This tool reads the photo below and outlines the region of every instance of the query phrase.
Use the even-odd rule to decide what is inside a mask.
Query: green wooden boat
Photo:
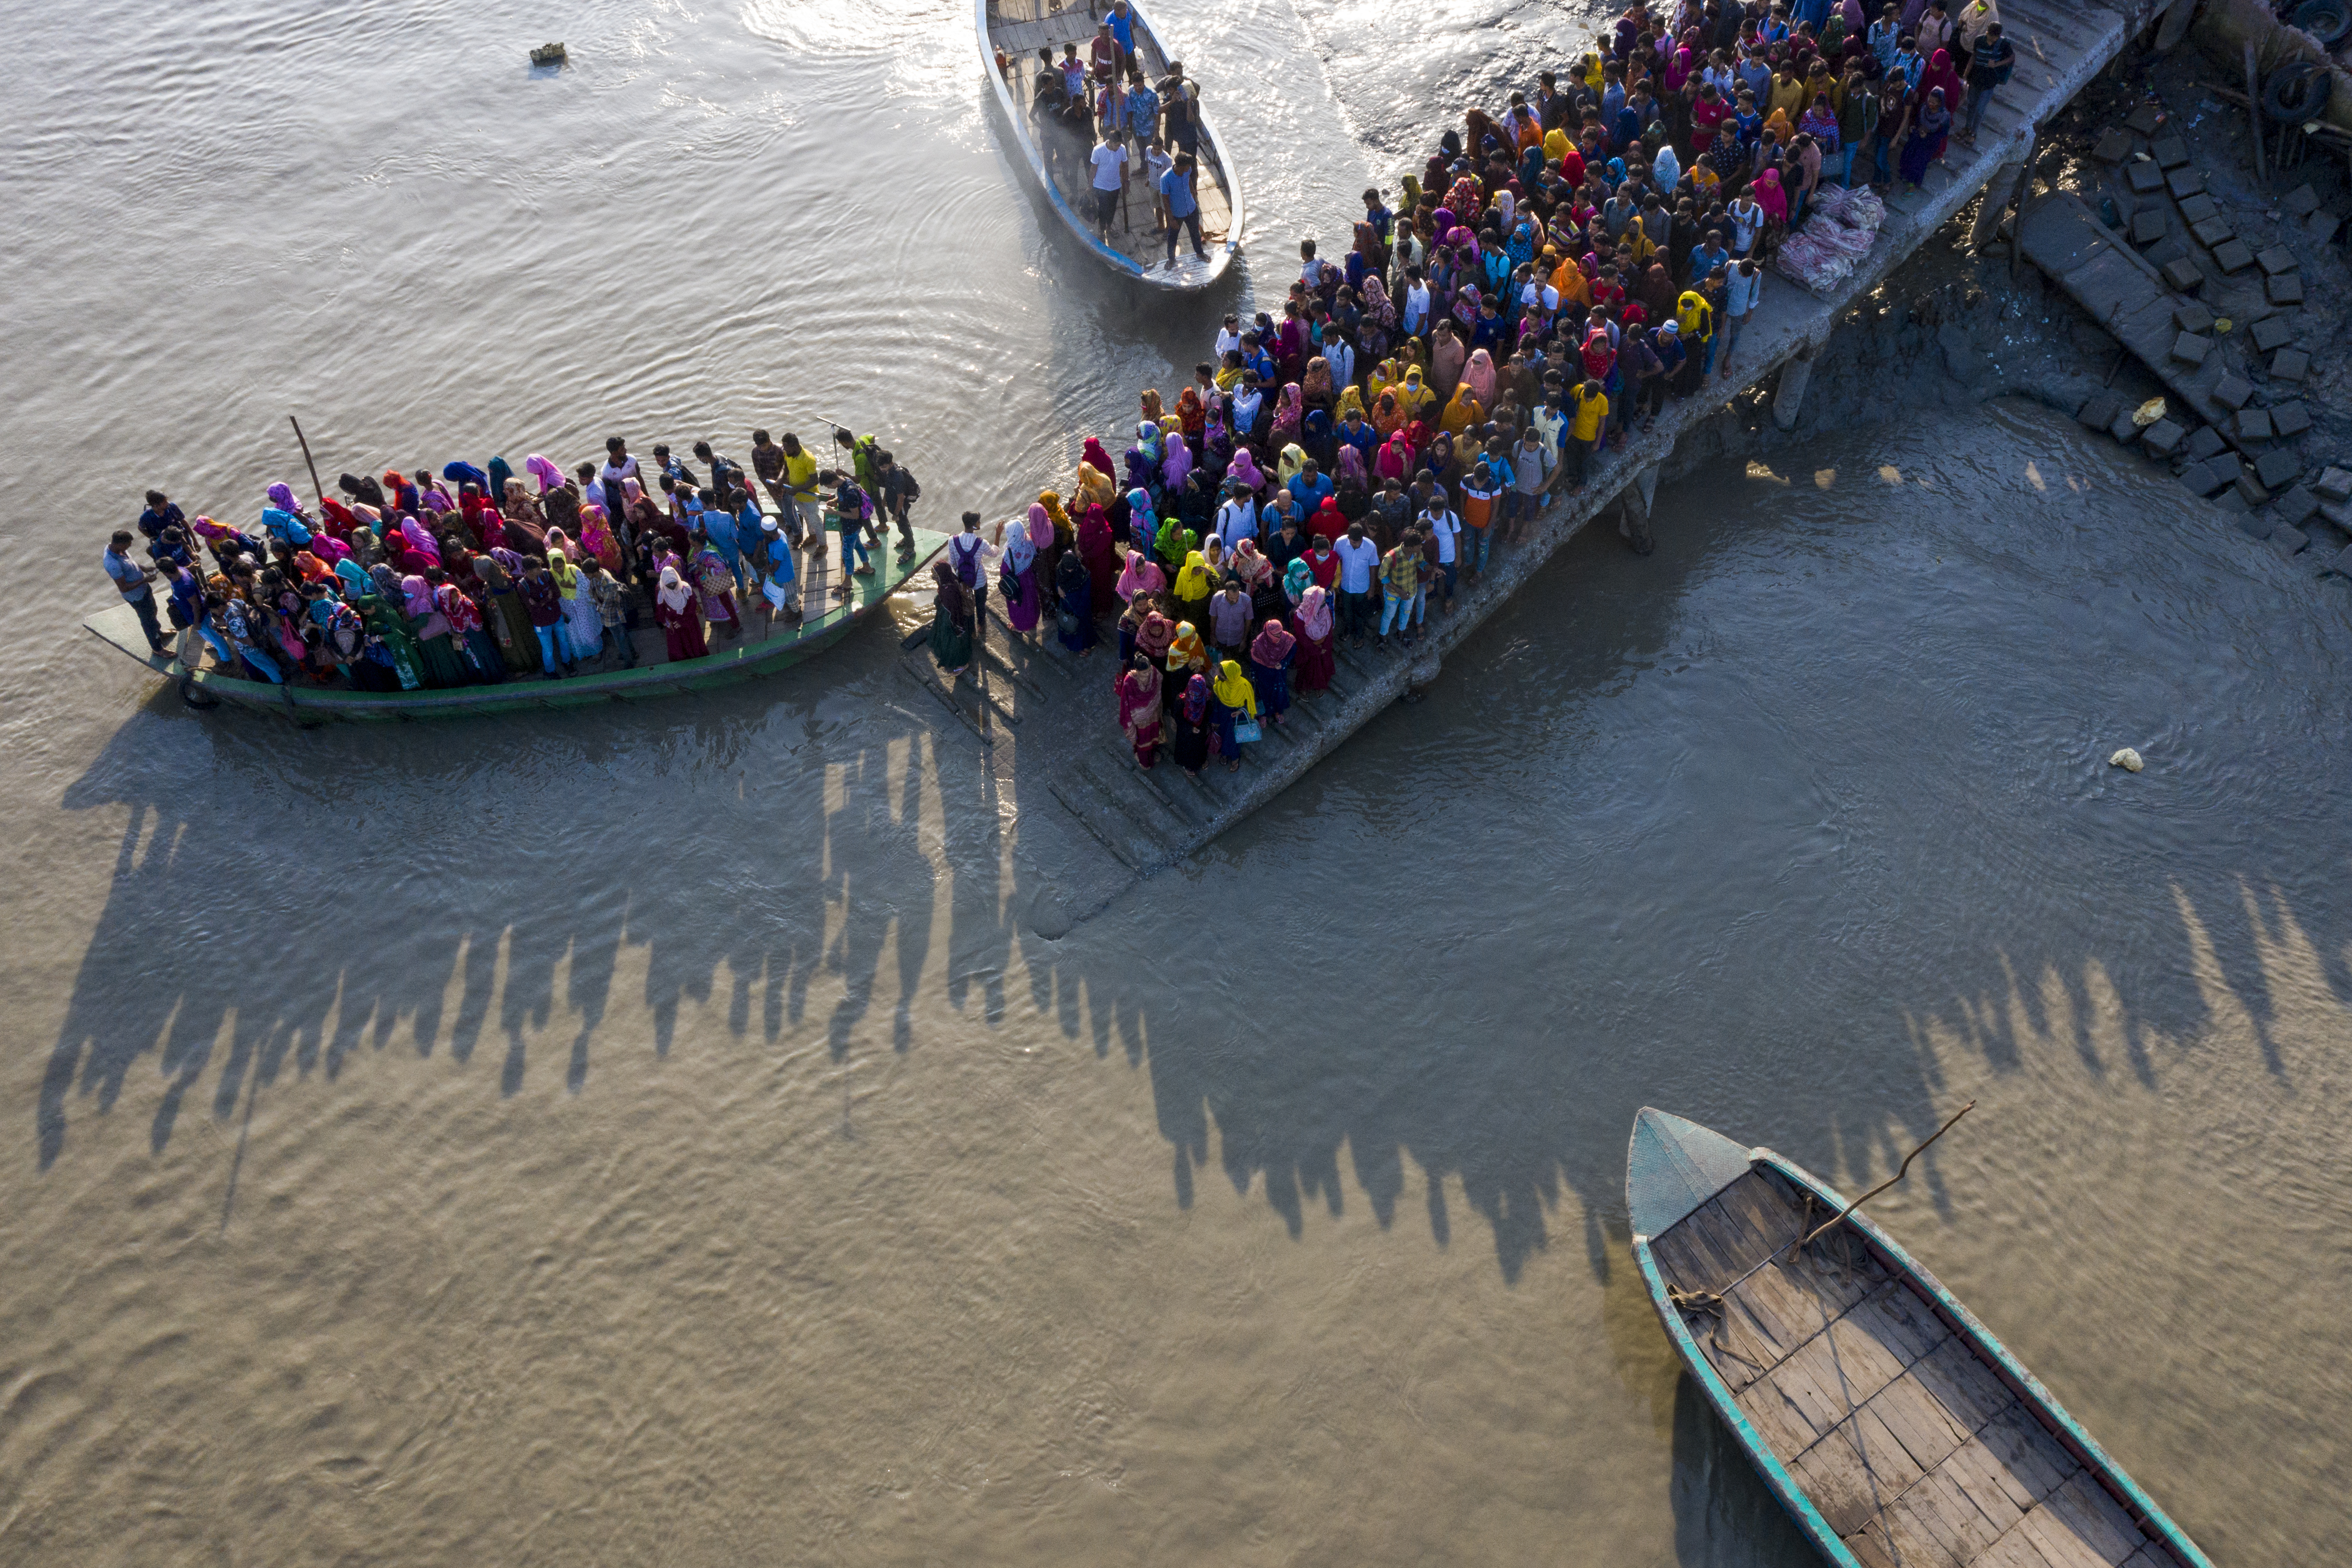
[[[660,696],[716,686],[782,669],[839,641],[854,625],[880,612],[885,601],[910,580],[927,576],[929,564],[948,544],[948,536],[917,528],[915,555],[897,559],[888,543],[875,552],[876,575],[848,578],[854,591],[845,601],[831,597],[838,571],[803,569],[803,601],[831,606],[794,627],[780,622],[765,636],[749,632],[698,659],[664,663],[660,633],[640,633],[639,662],[635,667],[604,671],[551,681],[536,674],[513,677],[501,684],[449,689],[377,693],[299,682],[280,685],[231,675],[217,668],[185,672],[176,660],[150,652],[135,611],[123,601],[87,617],[83,625],[105,643],[151,669],[220,700],[307,717],[354,719],[409,719],[548,709]],[[749,624],[763,624],[755,612]]]
[[[1838,1568],[2205,1568],[2210,1562],[2010,1352],[1916,1260],[1859,1212],[1831,1225],[1847,1203],[1822,1181],[1767,1148],[1750,1149],[1683,1118],[1644,1107],[1633,1121],[1626,1184],[1634,1257],[1670,1340],[1787,1511]]]

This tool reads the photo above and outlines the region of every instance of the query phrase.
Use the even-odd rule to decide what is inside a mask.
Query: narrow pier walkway
[[[1700,394],[1672,402],[1655,424],[1595,465],[1584,488],[1556,504],[1518,547],[1496,547],[1484,578],[1464,580],[1450,613],[1433,614],[1416,650],[1340,651],[1333,689],[1295,701],[1288,727],[1269,726],[1237,773],[1214,761],[1197,781],[1172,766],[1139,771],[1115,722],[1116,639],[1104,622],[1105,645],[1085,659],[1066,653],[1049,633],[1014,641],[992,594],[983,662],[950,689],[920,647],[903,658],[908,680],[930,691],[987,749],[991,768],[1025,812],[1048,796],[1071,814],[1133,875],[1146,875],[1194,852],[1286,788],[1375,715],[1436,675],[1444,659],[1585,525],[1622,506],[1644,528],[1661,463],[1683,436],[1753,387],[1778,374],[1774,413],[1784,428],[1793,424],[1813,360],[1837,319],[1990,184],[2003,205],[2034,150],[2035,127],[2056,112],[2112,60],[2149,17],[2158,0],[2132,0],[2121,9],[2053,0],[2003,0],[2000,18],[2020,56],[2011,81],[1997,90],[1973,148],[1955,141],[1919,192],[1892,197],[1874,246],[1831,293],[1817,296],[1774,270],[1763,303],[1739,339],[1736,376],[1716,376]]]

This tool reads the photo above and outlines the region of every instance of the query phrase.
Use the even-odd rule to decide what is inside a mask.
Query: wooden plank
[[[2112,1563],[2076,1533],[2067,1521],[2055,1512],[2046,1503],[2031,1510],[2009,1534],[2029,1540],[2051,1568],[2113,1568]]]
[[[1679,1308],[1685,1325],[1711,1366],[1737,1396],[1763,1375],[1781,1357],[1760,1341],[1748,1318],[1734,1302],[1725,1302],[1712,1309]]]
[[[2169,1550],[2151,1541],[2126,1563],[2123,1568],[2181,1568],[2179,1560]]]
[[[1927,1472],[1887,1513],[1889,1537],[1905,1551],[1905,1561],[1915,1562],[1932,1548],[1959,1565],[1972,1563],[2002,1534],[1973,1504],[1955,1478],[1939,1469]]]
[[[1952,1558],[1935,1546],[1932,1541],[1923,1542],[1911,1537],[1907,1529],[1898,1537],[1897,1522],[1891,1514],[1879,1516],[1848,1542],[1851,1548],[1855,1542],[1867,1542],[1871,1550],[1868,1555],[1857,1549],[1857,1556],[1868,1561],[1895,1564],[1898,1568],[1961,1568]]]
[[[2056,1568],[2042,1552],[2038,1542],[2021,1526],[2011,1529],[1977,1557],[1969,1568]]]
[[[1871,1527],[1843,1538],[1843,1542],[1865,1568],[1904,1568],[1888,1551],[1883,1529],[1876,1528],[1878,1522],[1874,1519]]]
[[[1919,1382],[1959,1424],[1971,1433],[1978,1431],[1999,1412],[2016,1403],[2016,1396],[1965,1340],[1951,1335],[1918,1361],[1911,1370]]]
[[[1710,1288],[1707,1281],[1699,1277],[1699,1254],[1685,1219],[1649,1241],[1652,1255],[1668,1289],[1684,1291]]]
[[[1995,1528],[1996,1537],[2012,1528],[2036,1500],[1978,1435],[1969,1438],[1946,1460],[1942,1468],[1958,1483],[1981,1515]]]
[[[1903,1367],[1909,1367],[1951,1335],[1924,1300],[1906,1284],[1891,1281],[1853,1307],[1837,1324],[1840,1331],[1868,1334],[1888,1351]]]
[[[2092,1471],[2083,1469],[2046,1499],[2042,1506],[2102,1559],[2108,1568],[2116,1568],[2147,1542],[2143,1532]]]
[[[1821,1388],[1810,1373],[1784,1363],[1737,1396],[1737,1403],[1772,1449],[1785,1460],[1795,1458],[1814,1444],[1843,1415],[1832,1392]]]
[[[1811,1339],[1739,1397],[1740,1406],[1769,1435],[1777,1452],[1792,1458],[1829,1432],[1905,1370],[1891,1353],[1867,1332],[1845,1330],[1842,1320]]]
[[[2069,1479],[2080,1467],[2021,1400],[2000,1411],[1977,1435],[2026,1495],[2039,1502]]]
[[[1743,1273],[1793,1240],[1797,1233],[1794,1214],[1773,1214],[1774,1204],[1758,1197],[1762,1179],[1750,1171],[1693,1214],[1685,1223],[1696,1222],[1709,1237],[1712,1245],[1729,1266],[1731,1278]]]
[[[1868,1406],[1813,1444],[1789,1468],[1833,1531],[1843,1538],[1862,1530],[1922,1477],[1923,1469],[1902,1442]]]
[[[1767,1368],[1780,1362],[1824,1327],[1841,1309],[1837,1303],[1825,1301],[1793,1281],[1776,1264],[1760,1269],[1731,1294],[1748,1321],[1759,1344],[1768,1350]]]
[[[1971,1438],[1973,1434],[1935,1397],[1915,1375],[1907,1371],[1873,1398],[1866,1408],[1899,1440],[1922,1471],[1932,1471]]]

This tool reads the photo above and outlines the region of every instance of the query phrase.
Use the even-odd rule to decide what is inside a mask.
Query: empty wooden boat
[[[1832,1563],[1851,1568],[2211,1568],[2209,1560],[2003,1345],[1902,1248],[1860,1213],[1832,1225],[1846,1202],[1817,1177],[1765,1148],[1749,1149],[1683,1118],[1644,1107],[1634,1119],[1626,1182],[1634,1256],[1669,1338],[1782,1504]]]
[[[1076,45],[1082,59],[1111,6],[1108,0],[976,0],[978,43],[985,68],[1025,163],[1057,215],[1089,251],[1117,272],[1160,288],[1186,292],[1202,290],[1223,277],[1240,248],[1244,204],[1234,167],[1203,105],[1199,121],[1195,188],[1206,261],[1194,257],[1189,234],[1179,234],[1174,266],[1167,266],[1164,233],[1154,222],[1153,193],[1145,176],[1139,149],[1107,243],[1095,219],[1090,167],[1091,135],[1066,129],[1036,113],[1041,48],[1061,59],[1066,45]],[[1148,83],[1157,90],[1173,57],[1161,34],[1130,0],[1135,52]]]

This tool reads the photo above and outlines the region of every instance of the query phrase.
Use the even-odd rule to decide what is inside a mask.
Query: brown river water
[[[2347,723],[2352,603],[2043,411],[2001,404],[1859,427],[1667,486],[1652,559],[1588,534],[1452,658],[1427,701],[1383,716],[1266,811],[1054,941],[1022,918],[1055,854],[1049,796],[991,787],[968,737],[904,684],[887,627],[775,680],[663,706],[377,730],[191,714],[76,624],[108,598],[97,552],[147,485],[241,518],[272,478],[302,483],[284,416],[299,413],[325,469],[723,436],[841,418],[883,431],[924,480],[929,517],[1009,507],[1192,360],[1223,308],[1284,288],[1296,235],[1328,235],[1457,95],[1522,76],[1585,33],[1576,9],[1270,1],[1159,6],[1241,157],[1260,273],[1202,302],[1137,303],[1108,286],[1021,190],[956,4],[154,5],[8,6],[19,66],[1,110],[11,404],[0,453],[0,618],[7,651],[0,974],[0,1563],[1776,1563],[1813,1561],[1680,1375],[1629,1261],[1621,1186],[1630,1116],[1653,1103],[1778,1148],[1858,1191],[1967,1099],[1979,1109],[1875,1207],[2223,1563],[2339,1562],[2352,1414]],[[578,64],[535,77],[524,51],[560,36]]]

